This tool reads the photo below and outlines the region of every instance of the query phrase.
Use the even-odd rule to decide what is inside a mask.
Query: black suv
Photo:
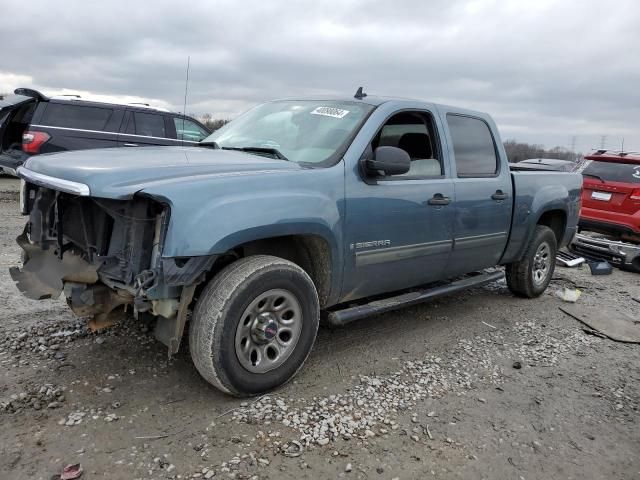
[[[140,104],[129,104],[125,105],[86,101],[74,96],[63,98],[47,98],[39,92],[31,89],[20,88],[15,90],[14,94],[0,97],[0,172],[15,175],[15,170],[31,155],[61,151],[113,147],[133,147],[155,145],[195,145],[211,133],[209,129],[193,118]]]

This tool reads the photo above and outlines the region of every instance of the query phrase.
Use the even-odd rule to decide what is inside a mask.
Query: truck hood
[[[116,199],[129,199],[137,192],[151,186],[157,187],[167,183],[186,182],[219,177],[268,174],[302,169],[297,163],[240,152],[193,147],[142,147],[136,148],[125,147],[102,149],[73,151],[33,156],[25,164],[22,176],[28,179],[29,171],[55,179],[82,184],[88,187],[91,196]],[[34,183],[46,183],[46,177],[42,177],[40,181]]]

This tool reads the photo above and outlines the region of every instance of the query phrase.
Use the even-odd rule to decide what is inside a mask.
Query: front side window
[[[300,163],[315,164],[330,161],[336,156],[342,154],[347,145],[348,140],[355,134],[374,107],[363,103],[328,101],[276,101],[257,106],[240,117],[232,121],[209,136],[202,143],[214,142],[222,149],[235,149],[257,154],[276,157]]]
[[[197,142],[201,141],[209,135],[207,131],[194,122],[185,118],[173,117],[176,131],[177,139],[181,140]]]
[[[487,124],[480,119],[459,115],[447,114],[447,120],[453,144],[455,161],[458,177],[492,176],[498,172],[498,160],[492,134]]]
[[[438,152],[434,125],[431,116],[422,112],[408,112],[399,113],[391,117],[383,126],[371,143],[372,153],[380,146],[392,146],[404,150],[409,156],[411,160],[410,170],[405,174],[392,176],[391,179],[412,178],[435,177],[443,175],[442,164]]]
[[[106,125],[113,112],[113,109],[100,107],[54,103],[50,103],[45,110],[41,124],[49,126],[71,128],[102,131]]]

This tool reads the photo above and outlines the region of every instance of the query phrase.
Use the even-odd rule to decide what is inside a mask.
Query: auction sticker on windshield
[[[350,112],[347,110],[341,109],[333,107],[322,106],[316,108],[312,111],[310,113],[315,115],[319,115],[342,119]]]

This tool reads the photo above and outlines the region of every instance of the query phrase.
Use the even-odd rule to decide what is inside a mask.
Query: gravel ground
[[[516,299],[501,282],[424,305],[398,311],[333,330],[323,329],[304,369],[293,382],[271,394],[244,401],[227,397],[205,383],[192,366],[185,343],[173,361],[166,360],[166,349],[151,337],[148,326],[129,321],[93,335],[67,310],[62,300],[36,302],[22,298],[9,278],[8,267],[19,263],[19,250],[14,241],[25,221],[17,212],[17,181],[0,177],[0,303],[5,306],[0,312],[0,479],[50,479],[67,464],[82,463],[83,478],[138,479],[193,478],[333,478],[386,479],[440,478],[501,479],[640,479],[640,346],[618,343],[585,333],[583,325],[561,312],[554,292],[565,287],[582,289],[581,303],[596,308],[607,306],[640,317],[640,276],[616,270],[612,276],[594,277],[585,269],[558,269],[548,293],[536,300]]]

